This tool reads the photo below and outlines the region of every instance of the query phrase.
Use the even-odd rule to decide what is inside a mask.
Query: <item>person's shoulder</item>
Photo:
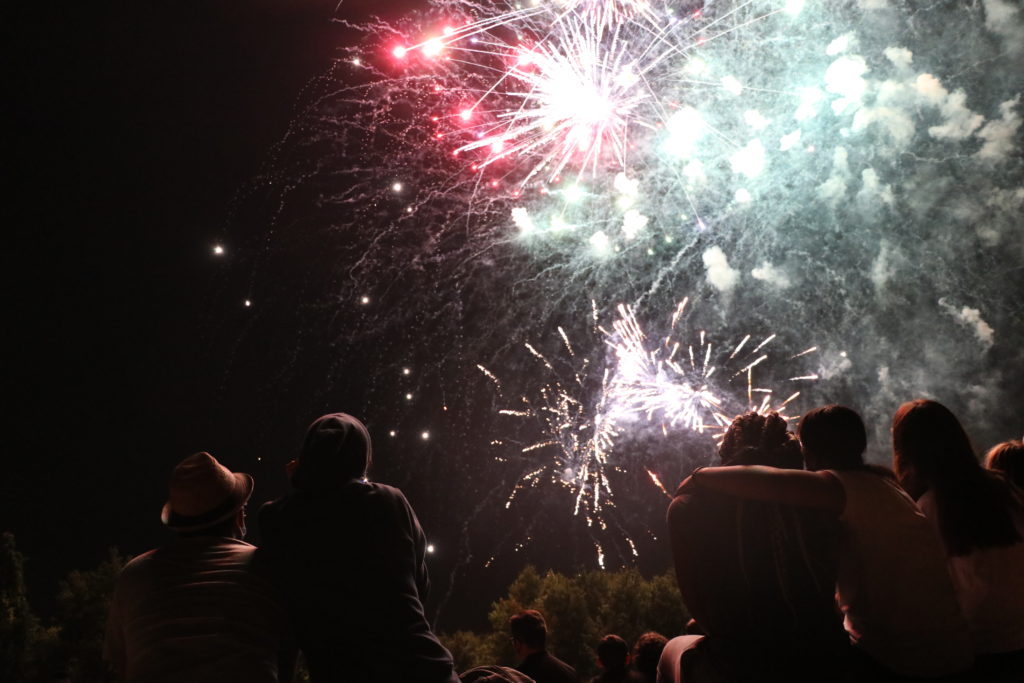
[[[257,548],[255,545],[240,539],[228,538],[224,538],[219,541],[218,546],[223,548],[224,552],[234,555],[241,556],[251,556],[256,552]]]
[[[295,491],[287,494],[281,497],[264,502],[258,509],[257,514],[260,521],[279,517],[291,504],[296,495]]]
[[[258,508],[256,516],[257,523],[262,534],[266,534],[269,529],[272,533],[274,528],[278,525],[281,518],[289,496],[279,498],[265,502]]]
[[[864,485],[883,487],[894,485],[898,487],[898,483],[894,472],[889,468],[882,465],[872,464],[865,464],[861,466],[838,469],[825,469],[814,472],[820,476],[827,476],[843,485],[849,482],[857,482]]]
[[[148,567],[158,560],[161,548],[156,548],[145,552],[133,558],[125,564],[120,573],[122,580],[142,572],[146,571]]]
[[[402,491],[396,487],[381,483],[380,482],[360,482],[362,496],[372,505],[380,509],[390,509],[396,511],[403,509],[412,509],[410,504]]]
[[[273,515],[278,513],[282,507],[287,496],[275,499],[264,502],[258,509],[257,514],[261,518],[267,515]]]
[[[671,523],[684,525],[694,523],[705,525],[709,517],[714,518],[721,512],[735,508],[735,499],[717,492],[703,489],[695,489],[695,490],[675,496],[669,505],[668,518]]]
[[[374,495],[379,497],[396,498],[405,499],[405,496],[399,488],[387,484],[376,482],[367,481],[358,483],[365,488],[365,493],[369,495]]]
[[[566,675],[566,681],[578,681],[578,675],[574,667],[553,655],[548,652],[546,658],[549,663],[562,670]]]

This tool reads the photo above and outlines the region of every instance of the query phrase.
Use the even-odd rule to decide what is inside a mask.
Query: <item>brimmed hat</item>
[[[313,422],[307,432],[292,477],[292,483],[297,489],[311,490],[335,487],[340,481],[346,481],[363,477],[372,460],[372,449],[370,436],[366,426],[358,419],[346,413],[334,413],[322,416]]]
[[[176,466],[170,478],[168,500],[161,511],[161,520],[166,527],[178,531],[190,531],[199,530],[219,523],[232,517],[248,500],[252,493],[254,484],[251,476],[243,473],[234,473],[222,465],[210,453],[200,452],[188,457]]]

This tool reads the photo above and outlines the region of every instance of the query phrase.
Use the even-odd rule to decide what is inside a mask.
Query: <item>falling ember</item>
[[[666,497],[671,498],[673,497],[667,490],[656,473],[648,469],[647,472],[652,481],[658,489],[664,493]]]

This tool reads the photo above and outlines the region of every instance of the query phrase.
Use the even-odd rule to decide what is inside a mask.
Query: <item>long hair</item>
[[[1005,479],[984,470],[978,462],[967,434],[954,414],[936,401],[921,399],[901,405],[893,419],[894,468],[901,483],[916,500],[929,490],[933,492],[938,512],[938,527],[950,556],[964,556],[976,549],[1007,546],[1022,539],[1015,526],[1011,512],[1015,502]]]

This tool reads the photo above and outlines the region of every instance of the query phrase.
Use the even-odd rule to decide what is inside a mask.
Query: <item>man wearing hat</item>
[[[193,454],[177,465],[170,478],[169,497],[160,517],[164,525],[176,533],[174,540],[129,561],[118,579],[108,619],[104,655],[124,681],[169,682],[224,682],[271,683],[279,681],[279,662],[286,663],[280,680],[290,680],[290,659],[284,646],[286,615],[268,579],[254,570],[255,547],[243,541],[245,530],[245,505],[253,490],[253,479],[247,474],[231,472],[207,452]]]
[[[290,464],[293,493],[263,506],[259,516],[261,535],[278,585],[288,604],[296,640],[303,652],[313,682],[356,681],[363,683],[458,683],[451,656],[433,634],[422,607],[429,584],[425,562],[425,535],[409,503],[399,489],[365,480],[372,457],[370,437],[365,425],[351,415],[336,413],[321,417],[309,427],[298,459]]]

